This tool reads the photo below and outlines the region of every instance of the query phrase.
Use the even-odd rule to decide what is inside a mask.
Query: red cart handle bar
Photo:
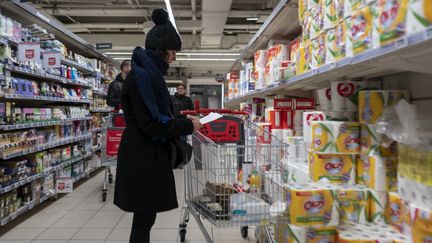
[[[243,111],[226,109],[199,109],[195,110],[185,110],[181,111],[181,114],[184,115],[206,115],[212,112],[215,112],[221,114],[241,115],[245,115],[246,116],[250,114],[248,113]]]

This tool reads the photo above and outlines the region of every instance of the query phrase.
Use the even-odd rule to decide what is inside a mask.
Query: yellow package
[[[326,64],[330,64],[335,62],[335,58],[336,54],[334,50],[333,50],[336,45],[336,28],[333,27],[326,30],[325,34],[325,38],[326,56]]]
[[[313,121],[312,124],[312,135],[313,149],[316,153],[329,154],[359,154],[360,150],[360,124],[356,122],[348,122],[326,121]]]
[[[324,10],[324,29],[332,28],[333,26],[337,24],[338,20],[338,15],[336,7],[336,0],[323,0],[322,2]]]
[[[384,214],[386,221],[387,224],[389,224],[399,232],[402,233],[408,233],[408,231],[410,223],[410,219],[408,209],[406,204],[405,203],[397,193],[391,192],[390,191],[389,196],[388,203]]]
[[[336,227],[301,227],[292,225],[285,221],[277,222],[277,227],[278,231],[276,232],[276,236],[275,238],[277,243],[319,243],[323,242],[328,243],[336,243],[336,235],[337,237]]]
[[[345,185],[338,188],[337,194],[337,198],[339,205],[339,212],[342,222],[351,222],[365,224],[369,218],[369,194],[368,189],[362,186],[356,185]]]
[[[374,156],[361,156],[363,168],[363,176],[365,185],[369,188],[379,191],[397,191],[397,168],[398,160],[397,158],[393,158]]]
[[[311,38],[312,26],[312,16],[308,13],[309,14],[305,14],[302,27],[302,43],[304,43],[309,42]]]
[[[400,162],[398,168],[398,175],[405,178],[413,180],[419,183],[427,186],[432,188],[432,151],[431,151],[424,147],[412,146],[401,144],[398,146],[399,150],[399,154],[398,152]]]
[[[324,178],[328,179],[331,183],[338,184],[348,183],[352,184],[355,183],[355,166],[356,155],[337,155],[319,154],[313,153],[309,166],[311,170],[310,176],[312,181],[316,182]]]
[[[317,68],[325,64],[326,55],[325,40],[325,36],[322,34],[320,35],[311,41],[312,57],[312,69]]]
[[[406,20],[406,26],[407,34],[417,33],[417,32],[425,30],[432,25],[432,0],[409,0],[409,2]]]
[[[362,155],[371,156],[394,157],[398,157],[397,148],[397,143],[394,141],[392,141],[386,136],[377,132],[377,126],[370,124],[363,124],[361,127],[361,135],[360,139],[361,143],[361,147],[360,154]]]
[[[405,23],[407,11],[408,0],[394,0],[390,1],[380,1],[380,5],[378,11],[378,30],[380,38],[380,45],[386,45],[394,41],[405,34]]]
[[[372,91],[359,91],[359,115],[360,123],[367,124],[375,124],[377,120],[381,117],[385,109],[390,106],[395,105],[399,100],[404,99],[409,100],[409,95],[408,91],[396,90],[376,90]]]
[[[308,0],[299,0],[298,3],[299,4],[298,9],[299,23],[302,24],[304,20],[304,16],[308,9]]]
[[[323,29],[323,19],[324,13],[321,5],[318,5],[317,8],[310,10],[311,12],[311,25],[310,29],[311,33],[310,34],[310,38],[313,39],[319,36],[321,33]]]
[[[388,201],[388,192],[380,192],[373,190],[369,190],[369,212],[370,218],[369,216],[369,221],[375,223],[381,223],[385,222],[384,214]]]
[[[409,211],[411,215],[410,218],[412,221],[412,226],[413,230],[423,230],[432,233],[432,209],[430,208],[424,208],[410,203],[409,207]]]
[[[351,19],[352,20],[351,35],[353,42],[353,54],[355,55],[364,52],[372,47],[372,32],[373,10],[371,6],[368,6],[354,12]]]
[[[416,243],[430,243],[432,238],[432,231],[428,231],[421,229],[414,228],[413,231],[413,242]]]
[[[311,58],[312,52],[310,42],[302,42],[299,49],[298,54],[296,65],[296,74],[298,75],[310,70],[311,69],[312,57]]]
[[[370,234],[373,232],[367,232],[363,233],[357,232],[354,230],[348,232],[342,231],[344,232],[338,232],[338,243],[393,243],[393,240],[391,236],[384,235],[380,235]]]
[[[364,185],[364,173],[362,161],[360,157],[357,157],[356,164],[356,183],[360,185]]]
[[[311,183],[309,184],[293,185],[291,184],[284,188],[285,195],[287,206],[287,211],[291,224],[298,226],[336,226],[339,222],[339,217],[337,209],[337,203],[335,199],[336,187]]]

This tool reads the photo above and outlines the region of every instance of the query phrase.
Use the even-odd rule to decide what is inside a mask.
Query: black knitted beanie
[[[148,33],[146,37],[145,46],[146,49],[173,50],[180,51],[182,46],[182,42],[181,38],[179,34],[169,19],[168,12],[163,9],[155,9],[152,13],[152,19],[155,25]]]

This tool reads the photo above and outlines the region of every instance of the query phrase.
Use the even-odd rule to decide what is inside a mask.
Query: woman
[[[126,124],[119,150],[114,200],[114,204],[125,211],[134,213],[130,239],[130,243],[146,243],[150,241],[150,231],[156,219],[156,213],[178,208],[174,177],[169,158],[169,145],[168,140],[177,137],[188,135],[201,127],[199,120],[191,117],[174,118],[170,115],[172,109],[169,92],[163,76],[167,72],[169,65],[175,59],[176,51],[181,50],[181,38],[169,20],[167,12],[161,8],[153,11],[152,18],[156,25],[151,29],[146,38],[145,49],[137,47],[133,52],[131,63],[132,67],[123,87],[122,96],[122,103]]]

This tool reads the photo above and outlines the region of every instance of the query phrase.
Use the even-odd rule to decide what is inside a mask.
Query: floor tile
[[[89,240],[105,240],[108,236],[111,233],[112,229],[93,228],[85,229],[87,228],[83,228],[75,234],[72,238],[72,239]]]
[[[43,232],[37,239],[40,240],[68,240],[80,229],[78,228],[50,228]]]
[[[102,219],[90,219],[84,226],[84,228],[113,228],[118,224],[120,220]]]
[[[49,240],[43,239],[45,240],[34,240],[30,242],[32,243],[68,243],[68,240]]]
[[[46,218],[32,217],[28,219],[16,226],[16,228],[47,228],[51,226],[57,221],[60,219],[56,218]]]
[[[1,240],[32,240],[37,238],[40,234],[46,230],[46,228],[17,228],[13,229],[8,232],[1,237]]]
[[[85,218],[81,219],[82,218],[62,218],[51,226],[51,228],[79,228],[86,224],[86,222],[89,220]]]
[[[32,241],[30,240],[6,240],[0,239],[0,243],[29,243]]]
[[[117,241],[128,241],[131,231],[130,229],[114,229],[110,234],[107,239],[107,240],[119,242]]]

